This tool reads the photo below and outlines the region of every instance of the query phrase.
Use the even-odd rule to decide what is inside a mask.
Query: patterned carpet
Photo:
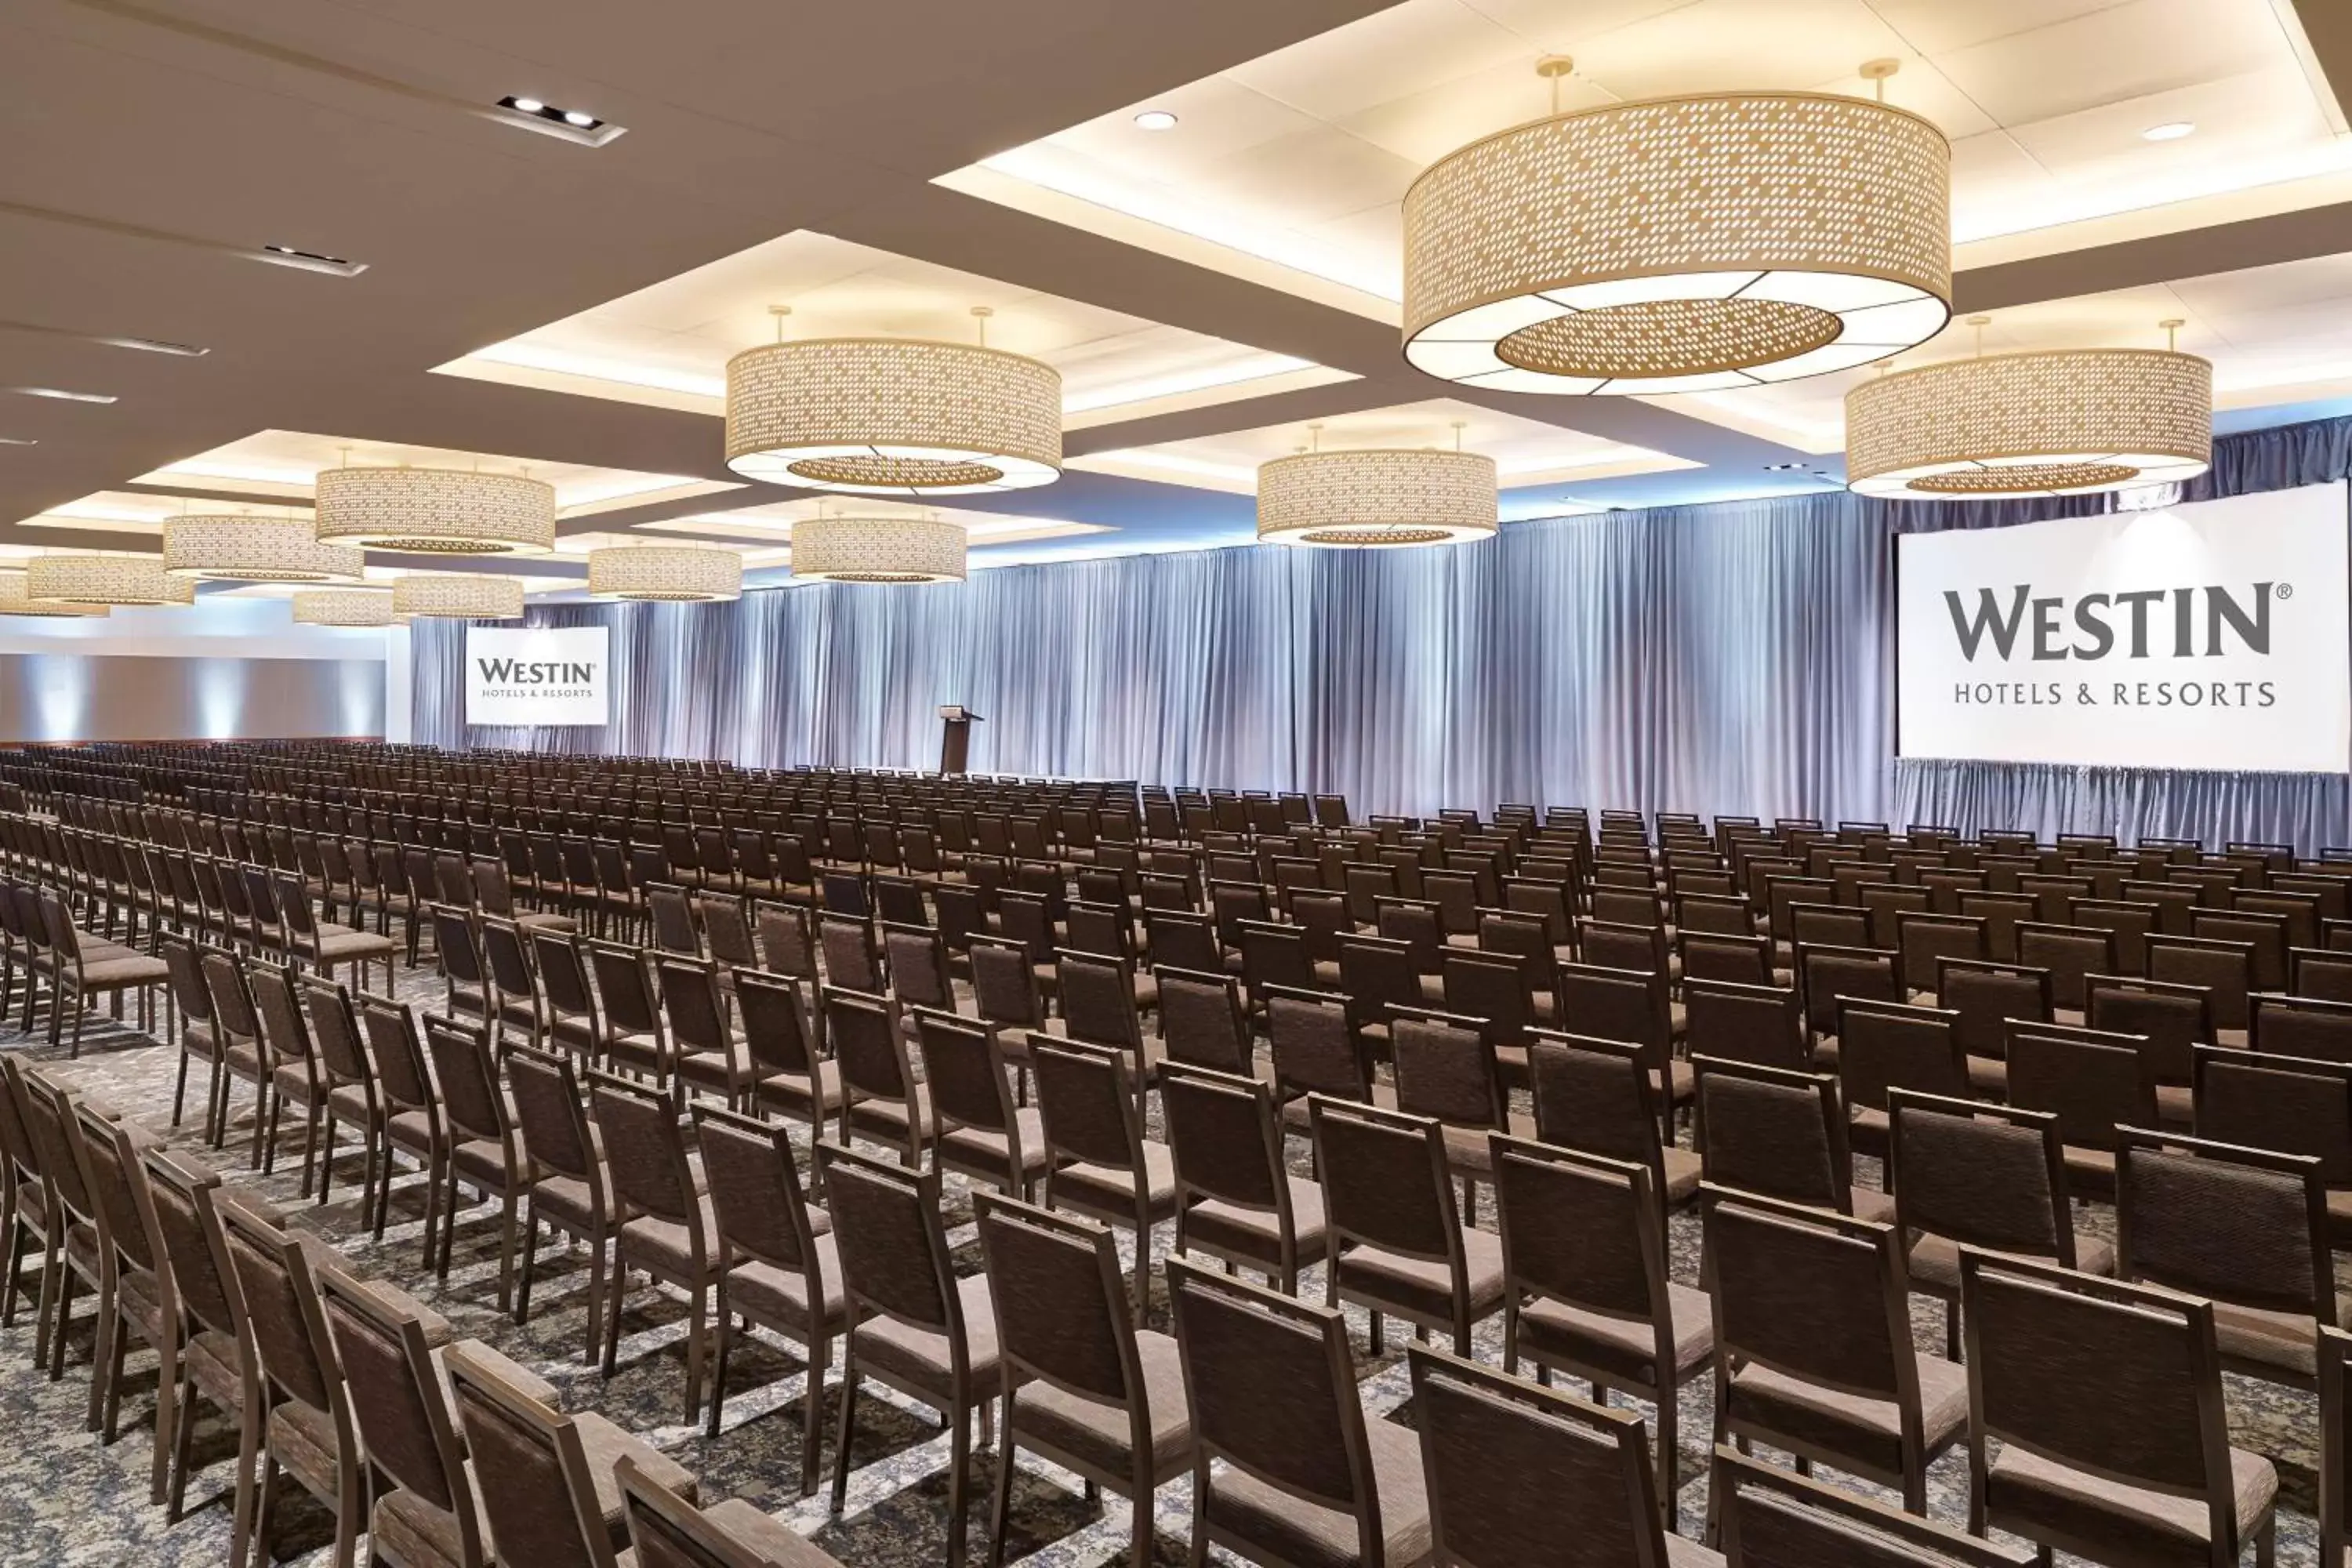
[[[706,1505],[730,1495],[748,1499],[854,1568],[915,1568],[945,1561],[948,1438],[933,1412],[871,1384],[862,1388],[846,1511],[833,1519],[824,1498],[800,1495],[803,1364],[793,1348],[760,1331],[737,1339],[721,1435],[683,1426],[685,1300],[638,1277],[625,1295],[618,1369],[609,1383],[581,1360],[588,1255],[576,1246],[542,1239],[530,1323],[519,1328],[497,1310],[496,1206],[461,1211],[446,1286],[419,1268],[424,1193],[413,1173],[394,1185],[392,1225],[378,1243],[357,1218],[361,1159],[343,1141],[331,1204],[299,1198],[302,1132],[289,1121],[272,1175],[247,1170],[252,1100],[236,1103],[226,1148],[204,1151],[194,1113],[180,1130],[168,1127],[176,1054],[131,1026],[92,1019],[78,1060],[3,1027],[0,1047],[54,1063],[66,1080],[286,1206],[294,1222],[330,1237],[363,1273],[394,1280],[449,1319],[457,1335],[480,1337],[553,1384],[569,1410],[594,1409],[648,1439],[700,1476]],[[209,1412],[197,1431],[190,1515],[173,1528],[146,1501],[155,1361],[134,1352],[120,1441],[109,1448],[82,1428],[89,1371],[88,1317],[78,1325],[65,1381],[53,1384],[29,1366],[34,1334],[30,1298],[0,1342],[0,1564],[221,1564],[227,1557],[236,1436]],[[1129,1506],[1110,1495],[1089,1504],[1075,1477],[1024,1453],[1017,1463],[1006,1559],[1044,1568],[1086,1568],[1129,1561]],[[2272,1458],[2283,1477],[2279,1563],[2306,1568],[2318,1561],[2312,1510],[2319,1423],[2315,1397],[2232,1377],[2229,1388],[2232,1441]],[[1711,1384],[1702,1376],[1681,1397],[1684,1530],[1696,1533],[1706,1506],[1705,1462],[1712,1420]],[[1351,1312],[1366,1408],[1391,1419],[1410,1418],[1402,1336],[1391,1331],[1384,1356],[1365,1354],[1367,1322]],[[325,1563],[331,1518],[289,1486],[281,1495],[277,1559]],[[1160,1489],[1153,1562],[1184,1563],[1192,1518],[1189,1481]],[[1966,1520],[1967,1456],[1955,1449],[1931,1471],[1931,1512],[1956,1524]],[[949,1220],[961,1272],[981,1268],[965,1182],[948,1178]],[[976,1457],[970,1540],[974,1561],[983,1563],[994,1454]],[[1684,1284],[1698,1283],[1697,1222],[1685,1214],[1673,1225],[1673,1272]],[[1941,1349],[1941,1309],[1914,1297],[1919,1348]],[[438,978],[422,970],[402,973],[402,993],[428,1006],[440,999]],[[1478,1330],[1477,1353],[1500,1363],[1500,1316]],[[2112,1213],[2096,1206],[2077,1213],[2085,1232],[2106,1234]],[[826,1465],[839,1394],[837,1375],[828,1380]],[[1167,1329],[1164,1283],[1153,1302],[1153,1327]],[[1320,1300],[1320,1271],[1310,1271],[1301,1294]],[[1857,1181],[1876,1183],[1872,1163],[1858,1160]],[[1294,1139],[1291,1155],[1304,1170],[1305,1146]]]

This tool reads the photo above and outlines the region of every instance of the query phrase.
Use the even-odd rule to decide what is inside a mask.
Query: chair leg
[[[194,1387],[192,1375],[184,1372],[179,1380],[164,1500],[167,1525],[175,1525],[182,1517],[194,1419]],[[241,1515],[236,1528],[241,1533]]]
[[[1675,1389],[1668,1380],[1657,1392],[1657,1466],[1664,1528],[1669,1533],[1677,1530],[1680,1522],[1679,1500],[1678,1405]]]
[[[257,1489],[257,1507],[252,1531],[251,1546],[253,1568],[266,1568],[272,1559],[269,1549],[274,1519],[278,1485],[278,1467],[273,1451],[264,1456]]]
[[[829,1508],[832,1515],[838,1519],[845,1506],[849,1456],[855,1430],[857,1380],[853,1340],[845,1338],[841,1391],[842,1405],[838,1420]]]
[[[803,1400],[803,1451],[802,1469],[802,1494],[813,1495],[816,1488],[822,1445],[823,1404],[826,1373],[830,1358],[830,1343],[824,1336],[817,1336],[809,1346]]]
[[[604,1333],[604,1313],[617,1310],[617,1304],[606,1300],[606,1238],[600,1234],[591,1237],[589,1244],[592,1254],[587,1302],[587,1339],[583,1359],[592,1365],[597,1362],[599,1347]]]
[[[71,1302],[77,1282],[73,1267],[64,1259],[61,1248],[58,1266],[59,1273],[55,1318],[49,1347],[50,1352],[48,1381],[54,1383],[61,1380],[66,1358],[68,1331],[71,1314]]]
[[[510,1310],[512,1299],[512,1284],[517,1238],[516,1235],[520,1174],[510,1177],[501,1196],[500,1241],[499,1310],[503,1312]]]
[[[513,1321],[520,1326],[528,1321],[530,1291],[533,1280],[536,1251],[540,1229],[534,1214],[522,1230],[522,1246],[518,1289]]]
[[[604,1339],[601,1375],[608,1381],[613,1375],[616,1362],[622,1304],[625,1293],[626,1266],[616,1251],[613,1264],[610,1299],[605,1304]]]
[[[695,1289],[687,1346],[686,1425],[695,1426],[700,1412],[701,1388],[706,1353],[706,1331],[709,1308],[709,1291],[698,1283]]]
[[[1014,1392],[1008,1382],[1002,1394],[1003,1441],[998,1454],[990,1531],[989,1568],[1002,1568],[1009,1528],[1010,1500],[1015,1445],[1012,1437]],[[1130,1560],[1137,1564],[1147,1564],[1147,1559],[1134,1555]]]
[[[970,1458],[970,1412],[959,1406],[951,1413],[950,1458],[948,1505],[949,1513],[947,1568],[962,1568],[967,1557],[967,1492]]]

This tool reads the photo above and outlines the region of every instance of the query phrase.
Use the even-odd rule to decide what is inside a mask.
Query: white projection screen
[[[608,628],[601,626],[567,628],[504,628],[469,626],[466,631],[466,722],[470,725],[605,725],[609,715]]]
[[[2347,486],[2336,483],[2136,511],[2000,528],[1905,534],[1896,537],[1897,752],[1904,757],[2182,769],[2345,773],[2352,763],[2352,622],[2347,621]]]

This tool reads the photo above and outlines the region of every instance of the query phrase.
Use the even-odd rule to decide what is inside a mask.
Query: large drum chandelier
[[[592,598],[625,601],[703,602],[739,598],[742,590],[741,557],[730,551],[673,546],[641,545],[602,548],[588,552],[588,593]]]
[[[1727,92],[1649,100],[1559,114],[1557,84],[1572,64],[1556,57],[1538,67],[1554,83],[1554,114],[1466,145],[1423,173],[1404,198],[1404,354],[1412,364],[1444,380],[1509,391],[1649,395],[1735,388],[1823,374],[1881,360],[1933,337],[1948,320],[1950,290],[1949,142],[1932,122],[1884,102],[1808,92]],[[1872,61],[1863,73],[1884,82],[1895,62]]]
[[[915,584],[965,580],[967,534],[957,523],[922,517],[815,517],[793,523],[790,538],[790,572],[797,579],[863,584]]]
[[[1328,548],[1394,548],[1470,542],[1492,537],[1498,530],[1497,476],[1494,459],[1478,454],[1425,449],[1358,449],[1302,452],[1261,465],[1257,478],[1257,532],[1260,542]]]
[[[522,581],[512,577],[471,574],[413,574],[394,579],[391,608],[394,616],[493,620],[516,619],[523,615],[525,595]]]
[[[404,467],[343,467],[320,470],[313,483],[317,540],[406,552],[465,556],[541,552],[552,549],[556,526],[556,496],[551,485],[524,476]]]
[[[2093,348],[2000,354],[1952,361],[1870,379],[1848,392],[1845,403],[1849,487],[1865,495],[1908,500],[1987,500],[2096,492],[2185,480],[2207,471],[2211,455],[2212,382],[2210,362],[2171,350]]]
[[[1061,376],[1053,367],[1033,359],[981,346],[921,340],[838,338],[775,342],[736,354],[727,366],[726,458],[729,468],[749,479],[845,492],[926,497],[1002,491],[1044,485],[1058,479],[1062,461]]]
[[[163,569],[176,575],[200,579],[303,583],[355,583],[363,580],[364,557],[362,550],[318,542],[312,523],[304,520],[247,515],[188,515],[167,520],[163,526]]]
[[[320,590],[296,593],[291,598],[291,618],[295,624],[351,627],[378,627],[400,624],[404,619],[394,612],[393,593],[385,591]]]
[[[69,605],[139,607],[194,605],[196,583],[167,573],[160,557],[149,556],[84,554],[58,554],[32,558],[26,563],[26,591],[29,598]]]
[[[0,567],[0,615],[58,618],[103,617],[111,614],[108,605],[37,600],[29,596],[27,590],[27,571],[21,567]]]

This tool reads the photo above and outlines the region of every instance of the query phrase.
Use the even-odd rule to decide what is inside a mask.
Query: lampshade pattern
[[[18,616],[58,618],[103,617],[111,614],[108,605],[37,600],[30,597],[27,591],[27,571],[20,567],[0,568],[0,616]]]
[[[966,574],[966,532],[957,523],[919,517],[828,517],[804,520],[793,524],[790,542],[792,575],[801,579],[866,584],[908,584],[964,580]]]
[[[665,602],[699,602],[739,598],[742,590],[741,556],[731,551],[670,546],[641,545],[602,548],[588,553],[588,592],[593,598]]]
[[[34,557],[26,562],[26,591],[29,598],[70,604],[135,607],[193,605],[196,592],[194,580],[167,574],[161,559],[153,556],[60,554]]]
[[[353,627],[389,626],[404,619],[395,613],[392,591],[318,590],[295,593],[291,598],[291,618],[296,624]]]
[[[554,488],[541,481],[517,475],[414,468],[346,467],[320,470],[314,482],[315,536],[321,542],[417,553],[467,555],[542,552],[553,548],[557,507]]]
[[[1305,453],[1268,461],[1258,469],[1257,531],[1260,542],[1333,548],[1391,548],[1473,542],[1493,536],[1498,529],[1497,478],[1494,459],[1479,454],[1412,449],[1360,449]]]
[[[175,575],[202,579],[277,582],[355,583],[363,580],[364,555],[362,550],[318,542],[313,523],[306,520],[247,515],[190,515],[166,520],[163,528],[163,568]]]
[[[393,580],[392,612],[398,616],[497,620],[519,618],[523,613],[525,598],[524,584],[519,579],[499,575],[467,574],[412,574]]]

